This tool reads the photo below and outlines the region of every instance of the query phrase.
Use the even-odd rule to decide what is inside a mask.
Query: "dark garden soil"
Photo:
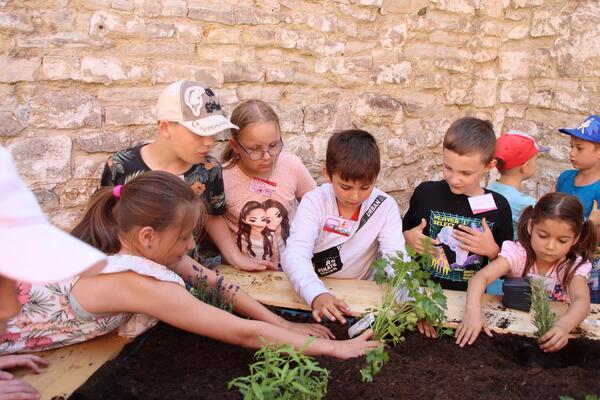
[[[405,342],[390,350],[390,361],[376,377],[374,383],[361,383],[359,370],[363,367],[364,358],[343,361],[319,356],[320,365],[329,369],[331,373],[327,399],[353,400],[360,399],[558,399],[560,394],[580,399],[589,394],[600,394],[600,341],[573,340],[554,359],[541,361],[550,367],[540,366],[540,360],[528,359],[522,344],[534,342],[518,336],[500,335],[490,339],[483,333],[472,347],[461,349],[448,337],[437,340],[428,340],[417,334],[407,334]],[[69,398],[74,400],[99,399],[241,399],[239,392],[227,390],[227,382],[236,377],[247,375],[254,351],[233,346],[184,332],[164,324],[160,324],[127,346],[116,359],[104,365]],[[346,328],[332,323],[330,327],[338,337],[347,337]]]

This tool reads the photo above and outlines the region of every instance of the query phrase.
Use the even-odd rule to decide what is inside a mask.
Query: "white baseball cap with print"
[[[198,82],[186,80],[182,80],[171,84],[160,94],[156,108],[157,118],[159,121],[164,120],[173,122],[177,122],[196,134],[202,136],[212,136],[230,128],[237,129],[239,128],[230,122],[225,116],[221,108],[220,102],[214,92],[209,88],[204,87]]]
[[[81,241],[50,224],[40,207],[34,195],[27,187],[18,174],[11,155],[5,147],[0,147],[0,275],[15,280],[32,283],[40,283],[59,282],[84,272],[93,273],[99,272],[106,265],[106,255],[93,247]]]

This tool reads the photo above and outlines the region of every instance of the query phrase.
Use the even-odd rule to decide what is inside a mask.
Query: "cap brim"
[[[563,129],[559,129],[559,132],[573,136],[588,141],[595,142],[593,141],[592,139],[591,141],[589,136],[584,134],[578,130],[576,129],[571,129],[561,128]]]
[[[537,148],[538,152],[546,152],[550,151],[550,148],[549,147],[537,144]]]
[[[93,247],[79,240],[46,222],[41,222],[15,227],[5,227],[0,230],[0,241],[4,250],[0,253],[0,274],[11,279],[33,283],[43,283],[63,281],[77,275],[96,273],[102,270],[106,264],[106,255]]]
[[[238,127],[230,122],[225,116],[219,114],[192,121],[183,121],[179,123],[196,134],[202,136],[211,136],[219,133],[228,129],[238,129]]]

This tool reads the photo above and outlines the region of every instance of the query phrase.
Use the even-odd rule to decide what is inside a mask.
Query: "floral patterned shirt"
[[[128,337],[137,336],[155,324],[157,320],[147,315],[124,313],[101,315],[88,314],[80,315],[72,306],[73,302],[71,298],[71,290],[79,278],[75,278],[64,282],[40,285],[33,285],[26,283],[18,283],[18,298],[23,307],[19,315],[7,321],[7,330],[0,338],[0,355],[23,352],[31,352],[51,349],[81,342],[109,333],[119,328],[119,335]],[[124,255],[108,256],[108,263],[101,273],[113,273],[127,271],[133,271],[141,275],[150,276],[162,281],[173,282],[184,287],[184,282],[177,274],[163,266],[141,257]]]
[[[225,194],[221,164],[213,156],[206,156],[206,162],[194,165],[183,174],[182,178],[189,183],[195,192],[203,197],[208,205],[211,215],[225,215],[226,209]],[[105,186],[123,185],[135,177],[151,169],[143,160],[141,154],[142,145],[120,151],[110,157],[104,167],[100,185]],[[190,256],[206,266],[211,267],[221,264],[221,258],[205,232],[196,232],[196,248],[190,252]]]

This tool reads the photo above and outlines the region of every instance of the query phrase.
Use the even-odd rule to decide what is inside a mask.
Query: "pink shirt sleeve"
[[[499,255],[506,259],[510,266],[510,276],[517,277],[521,277],[525,266],[526,258],[526,254],[525,250],[519,243],[511,241],[504,241]]]
[[[579,266],[575,272],[575,275],[579,275],[583,276],[588,277],[591,271],[592,266],[591,262],[588,261]],[[576,263],[578,263],[581,261],[581,257],[577,257]]]

